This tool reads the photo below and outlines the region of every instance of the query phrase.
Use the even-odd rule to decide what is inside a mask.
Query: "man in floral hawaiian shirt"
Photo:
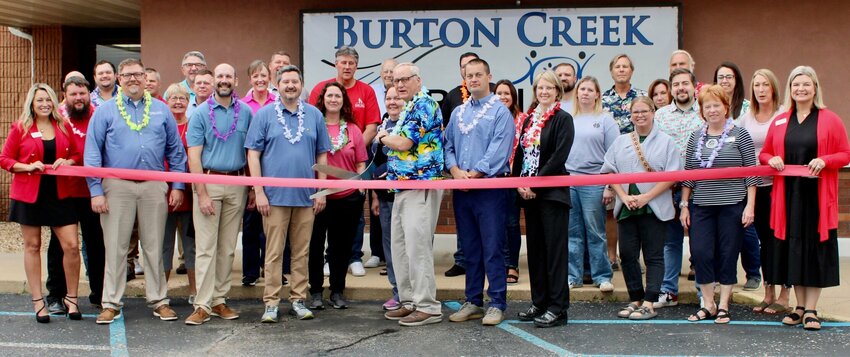
[[[608,66],[615,86],[603,93],[602,99],[603,109],[610,112],[619,126],[621,135],[634,131],[634,127],[630,120],[630,106],[632,101],[639,96],[646,96],[647,92],[643,90],[634,88],[630,82],[634,71],[634,66],[630,57],[625,54],[621,54],[614,57]]]

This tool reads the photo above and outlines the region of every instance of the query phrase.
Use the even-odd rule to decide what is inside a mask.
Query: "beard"
[[[692,97],[692,95],[688,95],[685,99],[681,99],[678,94],[677,96],[676,94],[675,98],[674,98],[677,103],[682,104],[686,104],[690,102]]]
[[[90,103],[84,102],[82,108],[78,110],[74,104],[68,103],[65,104],[65,108],[68,115],[70,119],[82,120],[86,118],[90,111]]]
[[[575,87],[575,83],[566,83],[562,82],[563,90],[566,93],[572,91]]]
[[[216,92],[219,97],[226,97],[231,95],[232,93],[232,86],[228,85],[220,85],[216,87]]]

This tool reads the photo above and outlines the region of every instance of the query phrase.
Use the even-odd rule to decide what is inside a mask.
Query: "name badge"
[[[777,120],[774,123],[775,126],[779,126],[786,123],[787,121],[787,119],[783,119],[785,118]]]
[[[35,132],[31,133],[32,138],[42,138],[43,136],[41,132]]]
[[[732,136],[733,137],[727,137],[725,140],[726,143],[734,143],[736,141],[736,137]]]

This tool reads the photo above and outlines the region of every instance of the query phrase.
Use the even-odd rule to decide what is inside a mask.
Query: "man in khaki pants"
[[[176,313],[170,308],[162,259],[163,236],[168,206],[177,207],[182,203],[184,183],[175,182],[169,196],[166,182],[113,179],[88,178],[92,210],[101,215],[106,255],[105,275],[102,302],[103,310],[97,318],[97,324],[109,324],[120,315],[121,301],[126,285],[127,257],[131,233],[135,219],[139,222],[140,249],[145,272],[145,291],[148,305],[154,309],[153,315],[169,322],[177,319]],[[177,128],[175,119],[167,106],[144,91],[145,69],[140,60],[128,59],[120,63],[118,73],[121,89],[115,98],[101,105],[92,118],[87,132],[84,162],[86,166],[162,171],[166,160],[170,171],[185,172],[186,156]]]
[[[252,177],[315,178],[324,179],[326,175],[312,171],[313,164],[327,164],[327,152],[332,148],[323,116],[315,107],[300,100],[303,84],[300,70],[294,66],[283,66],[275,75],[281,99],[258,110],[251,123],[245,143],[248,153],[248,163]],[[301,320],[312,319],[314,314],[304,305],[308,290],[308,262],[309,246],[315,214],[324,209],[325,203],[324,197],[313,200],[309,196],[316,190],[308,188],[291,188],[254,186],[257,210],[263,217],[263,224],[266,237],[264,312],[261,321],[271,323],[278,322],[278,308],[282,283],[282,254],[286,240],[290,240],[291,256],[291,267],[290,314]]]
[[[209,320],[211,315],[228,320],[236,319],[240,316],[226,305],[226,295],[230,290],[233,258],[238,234],[246,201],[247,187],[210,184],[195,184],[195,199],[193,203],[193,219],[195,226],[196,251],[195,268],[197,279],[197,295],[194,302],[194,312],[184,321],[188,325],[200,325]],[[220,64],[214,69],[215,92],[211,99],[199,106],[190,119],[187,137],[190,172],[217,175],[244,176],[246,162],[245,139],[252,116],[250,107],[239,99],[233,90],[237,83],[234,68],[228,64]]]

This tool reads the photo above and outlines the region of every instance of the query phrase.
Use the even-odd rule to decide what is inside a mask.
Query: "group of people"
[[[186,80],[159,92],[159,74],[135,59],[95,65],[96,88],[89,94],[89,83],[80,72],[69,73],[63,85],[64,101],[45,83],[29,89],[22,115],[12,126],[0,156],[2,167],[12,173],[10,220],[21,224],[25,248],[25,266],[38,322],[50,321],[41,285],[40,226],[51,226],[57,246],[48,280],[51,296],[60,296],[70,319],[81,319],[77,291],[81,263],[77,224],[82,231],[84,260],[92,291],[90,302],[103,308],[95,322],[107,325],[120,315],[133,227],[138,222],[138,248],[144,270],[147,304],[162,321],[179,319],[166,296],[176,231],[180,235],[191,284],[193,310],[184,323],[199,326],[214,316],[228,320],[240,317],[227,303],[238,233],[243,230],[243,284],[250,286],[264,276],[262,322],[278,322],[282,285],[289,283],[290,314],[303,321],[326,307],[346,308],[346,274],[362,270],[364,203],[368,202],[372,225],[372,267],[384,260],[393,295],[383,306],[386,318],[407,327],[442,322],[443,318],[434,280],[433,237],[444,191],[419,189],[371,190],[345,189],[321,191],[305,188],[167,183],[155,174],[163,171],[215,175],[288,178],[414,180],[469,179],[655,172],[767,165],[782,171],[785,165],[807,165],[812,177],[751,177],[693,180],[572,187],[454,190],[452,196],[458,240],[455,264],[445,275],[465,275],[465,302],[448,320],[458,322],[481,319],[482,325],[497,325],[505,318],[507,285],[519,281],[520,212],[524,210],[532,303],[516,316],[541,328],[567,324],[570,289],[591,283],[605,293],[613,291],[613,271],[621,268],[631,302],[616,316],[640,320],[657,317],[656,309],[677,304],[684,232],[690,235],[690,257],[703,304],[688,320],[730,323],[729,305],[740,254],[751,289],[764,279],[765,299],[754,310],[774,314],[788,312],[782,323],[820,330],[816,306],[822,288],[838,285],[837,214],[838,170],[850,162],[850,148],[840,117],[825,108],[817,75],[811,67],[795,67],[783,88],[771,70],[759,69],[753,74],[747,101],[742,74],[733,62],[719,64],[711,85],[696,81],[692,56],[682,49],[671,54],[669,78],[654,81],[646,92],[630,84],[635,65],[627,54],[615,56],[609,64],[614,86],[604,92],[595,76],[578,77],[574,65],[565,62],[535,75],[532,104],[524,111],[511,81],[494,79],[489,63],[472,52],[459,57],[462,82],[439,103],[430,95],[417,65],[385,60],[380,81],[371,86],[354,78],[360,57],[355,49],[343,46],[335,54],[336,77],[317,84],[307,98],[301,72],[283,51],[274,54],[270,65],[258,60],[248,67],[251,88],[243,98],[236,93],[238,70],[223,62],[210,71],[202,52],[190,51],[180,63]],[[68,165],[146,170],[145,180],[43,175],[44,168]],[[606,218],[611,204],[618,235],[606,235]],[[794,289],[798,306],[789,310],[789,287]],[[329,276],[329,295],[324,292],[324,276]],[[484,308],[484,279],[490,304]]]

